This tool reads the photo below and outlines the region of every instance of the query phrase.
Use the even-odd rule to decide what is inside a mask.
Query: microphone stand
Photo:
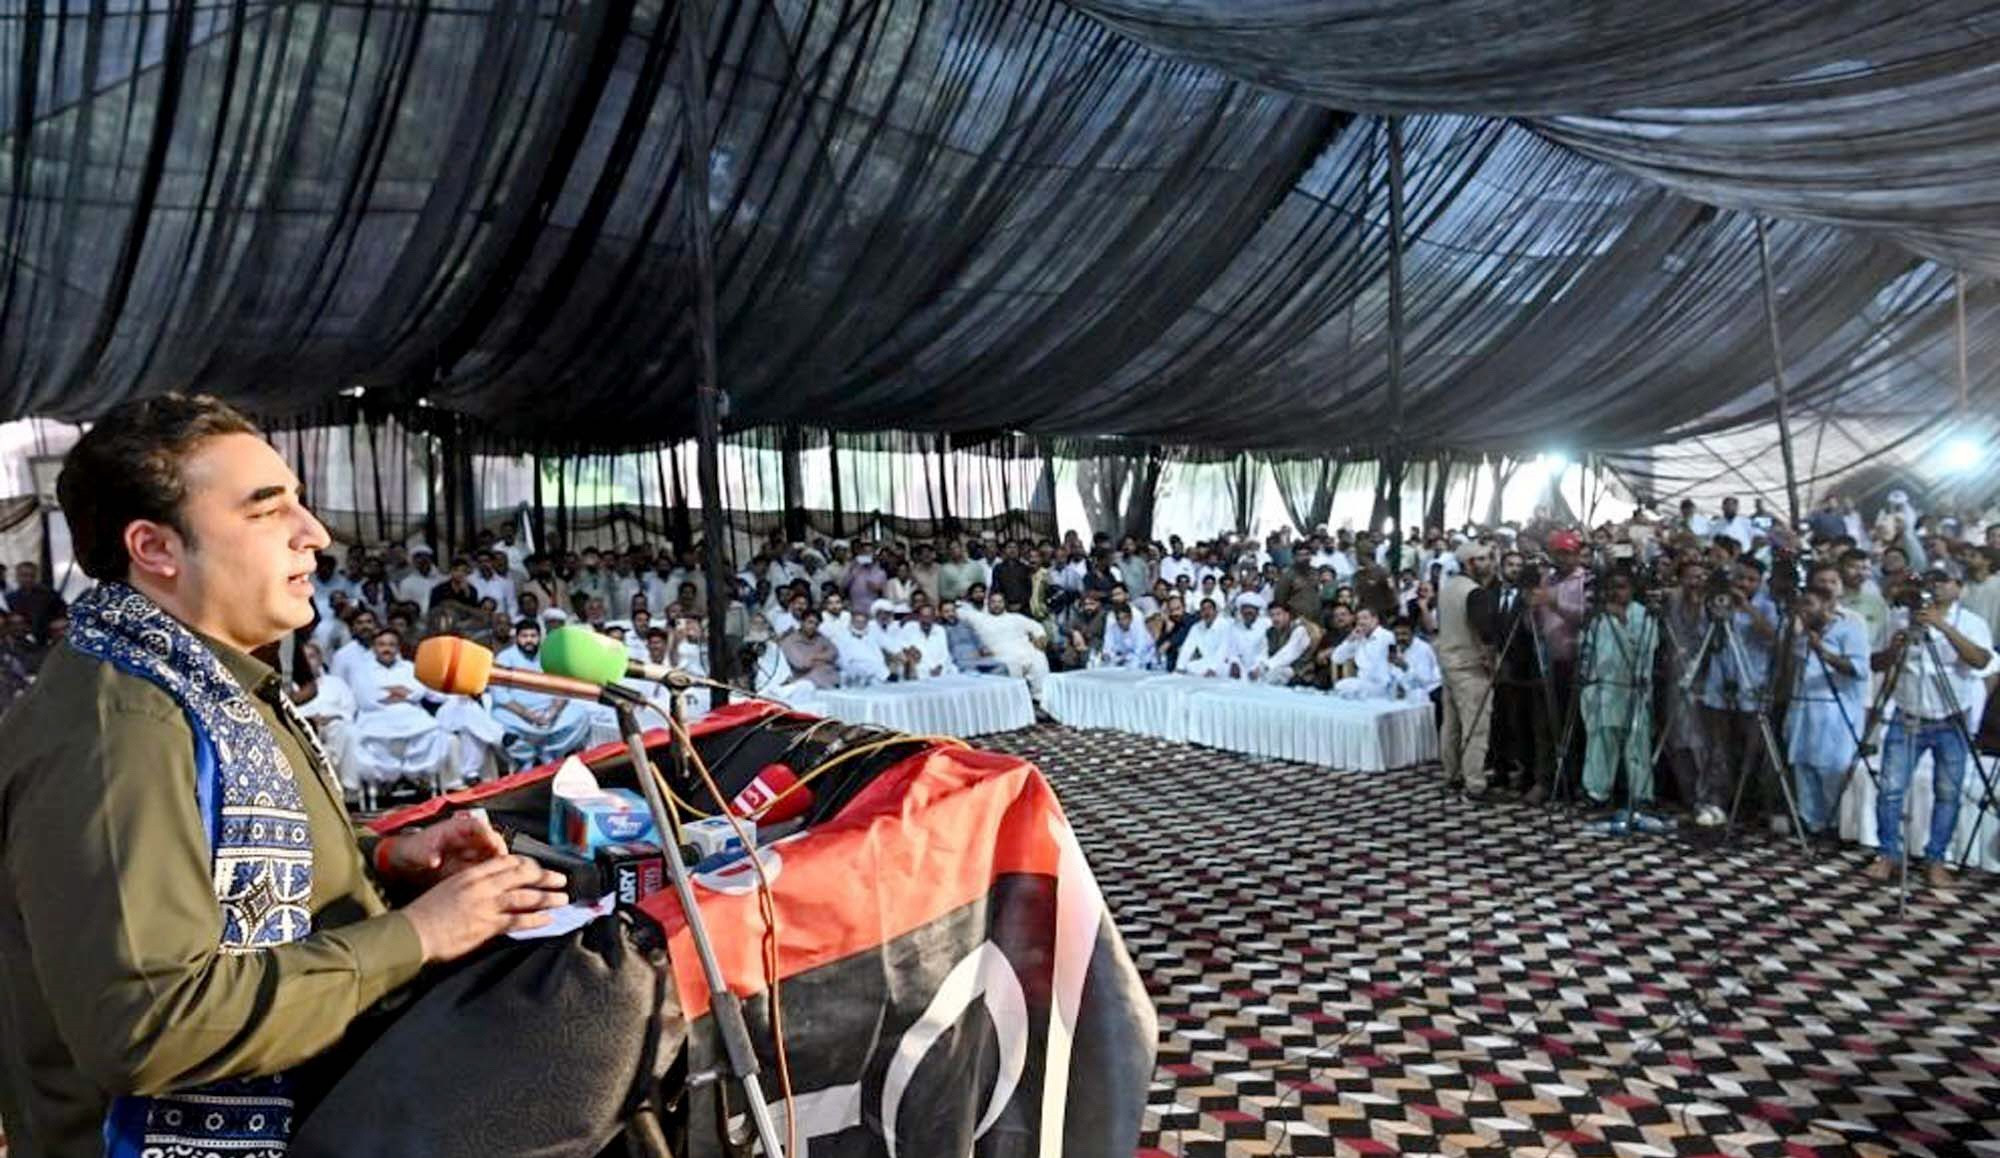
[[[614,709],[636,777],[662,840],[665,868],[684,914],[687,926],[710,996],[712,1012],[723,1049],[721,1069],[688,1075],[690,1089],[722,1080],[734,1080],[742,1089],[748,1115],[768,1158],[785,1158],[777,1127],[758,1080],[760,1069],[739,998],[728,988],[693,892],[691,879],[680,853],[682,831],[678,815],[663,797],[646,748],[635,708],[649,702],[625,689],[606,684],[601,701]],[[671,692],[670,708],[673,725],[670,751],[677,780],[686,784],[688,754],[683,743],[683,696],[692,683],[686,674],[674,669],[664,681]],[[727,1138],[734,1148],[747,1147],[748,1138]]]

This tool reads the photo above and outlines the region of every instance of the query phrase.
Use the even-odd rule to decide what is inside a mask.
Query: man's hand
[[[471,812],[462,812],[427,828],[393,835],[384,839],[386,851],[379,853],[377,863],[387,876],[397,881],[429,886],[489,860],[507,856],[505,842],[487,821]]]
[[[1914,620],[1917,625],[1924,627],[1946,627],[1946,621],[1943,614],[1935,604],[1918,609],[1914,614]]]
[[[405,702],[412,696],[409,688],[399,685],[386,688],[385,696],[386,700],[391,703]]]
[[[1529,603],[1531,607],[1538,609],[1547,607],[1549,600],[1549,588],[1539,586],[1529,591]]]
[[[448,962],[467,955],[495,937],[511,932],[544,927],[551,921],[546,911],[566,904],[563,875],[544,869],[524,856],[493,858],[440,882],[402,910],[418,932],[426,964]]]

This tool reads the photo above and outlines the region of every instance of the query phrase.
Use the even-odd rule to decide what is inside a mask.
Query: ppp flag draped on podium
[[[1054,794],[1033,766],[1020,759],[961,748],[937,748],[902,761],[883,772],[835,816],[796,840],[778,842],[759,853],[779,913],[779,1005],[791,1069],[799,1153],[804,1158],[1089,1158],[1130,1155],[1136,1147],[1154,1056],[1156,1025],[1152,1007]],[[748,862],[696,878],[700,903],[731,991],[743,999],[781,1135],[787,1124],[772,1047],[764,917]],[[666,892],[642,904],[668,931],[694,1071],[716,1067],[720,1048],[704,982],[676,901]],[[717,1103],[741,1093],[725,1083],[692,1090],[689,1143],[695,1158],[720,1157],[722,1127],[743,1117],[743,1106]]]

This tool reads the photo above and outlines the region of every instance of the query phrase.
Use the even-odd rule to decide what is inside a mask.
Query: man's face
[[[1633,590],[1631,579],[1627,576],[1620,574],[1613,577],[1607,585],[1607,602],[1616,605],[1628,604],[1632,598]]]
[[[1379,625],[1379,621],[1375,613],[1371,610],[1363,608],[1355,616],[1355,627],[1364,634],[1372,634]]]
[[[1133,619],[1132,609],[1128,606],[1119,609],[1116,613],[1116,621],[1121,629],[1130,629]]]
[[[531,592],[522,592],[517,597],[517,605],[520,615],[525,618],[532,618],[538,616],[540,611],[540,604],[539,597]]]
[[[1867,576],[1868,568],[1866,558],[1858,555],[1849,555],[1841,560],[1841,575],[1845,586],[1851,590],[1860,591]]]
[[[1164,606],[1166,612],[1170,619],[1177,620],[1184,618],[1185,614],[1185,602],[1177,596],[1167,598]]]
[[[538,653],[541,640],[541,631],[528,627],[523,627],[516,630],[514,634],[514,641],[517,648],[525,655],[532,658]]]
[[[917,605],[914,614],[920,628],[927,631],[933,627],[936,621],[936,610],[927,603]]]
[[[835,594],[829,594],[824,601],[824,612],[826,616],[838,617],[844,610],[845,605],[842,597]]]
[[[1518,579],[1523,566],[1523,558],[1519,553],[1510,552],[1503,556],[1501,567],[1501,574],[1504,581],[1512,583]]]
[[[301,650],[301,676],[308,681],[315,678],[324,670],[324,658],[318,644],[307,642]]]
[[[652,634],[647,637],[646,645],[649,661],[655,664],[664,664],[668,662],[669,638],[663,634]]]
[[[373,655],[378,664],[387,667],[394,665],[400,658],[400,640],[392,631],[381,631],[375,635],[372,647]]]
[[[412,567],[419,575],[428,575],[432,573],[434,560],[428,552],[421,552],[412,557]]]
[[[187,493],[180,513],[186,536],[167,528],[165,547],[181,592],[226,642],[248,649],[264,645],[312,621],[312,578],[317,566],[316,553],[331,542],[323,526],[304,505],[298,481],[281,458],[261,437],[235,432],[205,439],[180,464]],[[16,574],[39,572],[30,565],[22,565]]]
[[[1007,608],[1005,596],[997,591],[989,595],[987,602],[989,613],[997,615],[1006,612]]]
[[[1722,502],[1722,511],[1725,518],[1733,519],[1737,516],[1739,509],[1739,502],[1734,496],[1725,498]]]
[[[1992,573],[1991,565],[1984,551],[1975,549],[1963,552],[1964,565],[1969,579],[1974,582],[1982,582]]]
[[[469,581],[471,570],[463,561],[453,562],[450,572],[451,581],[461,587]]]
[[[582,564],[585,569],[594,571],[600,568],[601,560],[599,553],[593,549],[584,551],[582,558]]]
[[[372,645],[375,635],[380,629],[379,624],[372,612],[363,611],[356,615],[351,625],[351,632],[356,639],[367,641]]]
[[[808,605],[808,598],[803,594],[794,594],[787,602],[786,607],[795,620],[802,616]]]
[[[1213,624],[1218,616],[1218,610],[1212,600],[1204,600],[1200,605],[1199,615],[1204,624]]]
[[[1962,593],[1962,589],[1958,581],[1946,575],[1939,575],[1929,580],[1928,585],[1934,596],[1937,606],[1941,609],[1948,609],[1958,601]]]
[[[947,601],[940,606],[937,613],[947,626],[957,622],[958,604],[954,601]]]
[[[1891,548],[1883,553],[1882,560],[1882,568],[1885,575],[1899,575],[1908,569],[1907,555],[1899,548]]]
[[[1004,558],[1011,561],[1017,560],[1019,555],[1019,549],[1017,543],[1010,540],[1003,545],[1002,549]]]
[[[1407,625],[1399,625],[1394,630],[1394,636],[1397,647],[1404,650],[1408,649],[1414,637],[1414,631]]]
[[[1754,598],[1761,589],[1762,575],[1751,567],[1740,567],[1732,578],[1733,585],[1737,592],[1746,599]]]
[[[1845,592],[1845,585],[1840,574],[1831,568],[1814,571],[1810,579],[1810,590],[1818,595],[1829,604],[1838,604]]]
[[[1114,610],[1126,606],[1129,602],[1129,595],[1125,588],[1119,586],[1113,588],[1109,594],[1110,603]]]
[[[1270,610],[1271,624],[1281,632],[1288,630],[1292,623],[1292,617],[1289,607],[1283,604],[1275,604]]]
[[[1250,602],[1239,605],[1238,611],[1240,622],[1246,626],[1254,625],[1260,614],[1260,609]]]

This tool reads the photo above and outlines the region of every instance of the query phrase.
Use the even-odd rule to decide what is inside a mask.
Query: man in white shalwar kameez
[[[299,715],[311,725],[325,752],[337,771],[344,771],[348,763],[345,751],[352,742],[351,727],[359,709],[351,685],[340,678],[324,671],[324,654],[317,644],[306,642],[300,651],[287,693]]]
[[[1381,624],[1374,611],[1365,607],[1356,612],[1356,625],[1352,634],[1332,650],[1332,663],[1337,666],[1353,660],[1358,675],[1339,680],[1334,689],[1335,695],[1352,699],[1381,699],[1390,697],[1392,681],[1389,651],[1394,643],[1393,633]]]
[[[489,691],[493,701],[493,715],[507,733],[506,750],[518,767],[526,768],[561,759],[587,746],[590,729],[590,715],[583,701],[497,686]],[[540,671],[539,651],[542,630],[533,620],[523,620],[516,624],[515,643],[494,657],[497,666]]]
[[[982,610],[967,603],[961,603],[958,614],[976,633],[985,649],[1006,668],[1009,675],[1027,680],[1033,699],[1040,702],[1044,681],[1050,672],[1046,653],[1047,637],[1042,627],[1028,616],[1009,611],[1003,594],[995,592],[989,595],[986,608]]]
[[[933,679],[959,674],[951,656],[947,630],[936,621],[936,610],[927,602],[916,607],[913,618],[903,624],[901,640],[906,650],[914,654],[909,675],[918,680]]]
[[[1265,634],[1264,653],[1248,673],[1247,678],[1273,686],[1288,686],[1294,682],[1300,660],[1309,657],[1312,644],[1311,636],[1303,623],[1297,622],[1290,608],[1282,603],[1271,606],[1269,613],[1269,626]]]
[[[834,630],[830,635],[838,651],[838,667],[842,687],[865,687],[887,682],[891,673],[882,645],[881,633],[869,618],[856,614],[851,615],[845,628]]]
[[[1179,651],[1176,670],[1183,674],[1208,677],[1227,675],[1229,624],[1219,618],[1217,605],[1214,599],[1203,599],[1200,604],[1199,621],[1191,627]]]
[[[405,778],[428,784],[440,784],[451,757],[451,739],[421,704],[428,694],[416,677],[413,665],[400,655],[401,638],[394,629],[383,629],[375,635],[373,660],[355,669],[351,684],[357,710],[341,776],[344,787],[360,793]]]
[[[1116,608],[1111,619],[1106,625],[1100,650],[1100,661],[1103,666],[1141,670],[1151,669],[1156,660],[1156,647],[1150,631],[1143,621],[1136,616],[1133,606],[1126,604]]]
[[[1271,623],[1264,615],[1267,602],[1261,594],[1246,592],[1235,598],[1236,617],[1229,625],[1226,637],[1226,656],[1224,674],[1233,679],[1249,680],[1266,658],[1267,634]]]

